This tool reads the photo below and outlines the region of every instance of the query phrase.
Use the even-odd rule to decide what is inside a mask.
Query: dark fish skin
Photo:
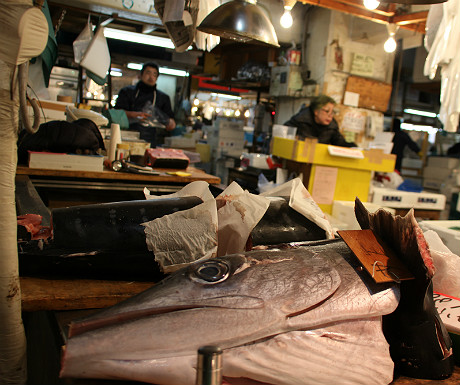
[[[401,298],[397,309],[392,313],[383,317],[383,327],[384,333],[390,345],[390,353],[395,365],[395,374],[416,378],[439,380],[447,378],[452,375],[454,367],[454,358],[452,352],[452,343],[445,327],[440,318],[433,301],[433,294],[432,277],[434,273],[434,266],[422,231],[416,222],[412,209],[405,217],[397,216],[393,217],[388,211],[380,210],[371,215],[357,198],[355,204],[355,211],[358,222],[362,229],[371,229],[387,243],[395,252],[414,276],[415,280],[402,281],[400,285]]]
[[[184,197],[180,198],[170,198],[142,201],[143,200],[116,202],[53,209],[52,213],[53,243],[56,248],[79,251],[115,251],[126,250],[131,252],[148,251],[146,244],[143,223],[175,212],[189,209],[201,203],[201,199],[197,197]]]
[[[21,274],[33,276],[40,275],[108,279],[143,280],[157,280],[163,276],[152,252],[147,250],[143,223],[179,211],[189,209],[202,203],[202,199],[195,197],[183,197],[179,198],[164,198],[156,200],[116,202],[54,209],[52,213],[53,232],[54,238],[45,243],[42,249],[38,248],[36,242],[20,243],[19,261]],[[252,231],[248,241],[249,245],[269,245],[293,242],[326,239],[325,231],[290,207],[286,197],[271,201],[264,216]]]
[[[293,209],[289,205],[289,197],[284,197],[274,200],[272,200],[268,209],[251,233],[252,244],[255,245],[277,244],[294,242],[318,240],[327,238],[325,231],[317,225]]]

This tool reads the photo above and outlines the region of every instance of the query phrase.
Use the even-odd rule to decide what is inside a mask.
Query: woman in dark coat
[[[336,103],[334,99],[326,95],[320,95],[312,99],[309,107],[304,107],[296,114],[283,124],[287,126],[297,127],[297,136],[300,141],[306,138],[317,138],[319,143],[335,145],[345,147],[356,147],[357,145],[352,142],[347,142],[340,132],[337,122],[334,118],[334,107]]]

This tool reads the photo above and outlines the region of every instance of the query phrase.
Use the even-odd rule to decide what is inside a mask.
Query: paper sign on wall
[[[355,53],[354,52],[350,72],[355,75],[363,76],[372,77],[374,73],[374,63],[375,59],[372,56]]]
[[[358,112],[352,111],[347,111],[345,114],[341,123],[341,128],[344,130],[361,133],[362,132],[363,132],[365,127],[366,117],[362,114]]]
[[[359,103],[359,94],[354,92],[346,91],[345,90],[344,100],[343,104],[346,105],[354,107],[358,107]]]
[[[317,204],[332,204],[337,180],[338,168],[318,166],[316,166],[314,179],[313,186],[312,196],[314,200]]]

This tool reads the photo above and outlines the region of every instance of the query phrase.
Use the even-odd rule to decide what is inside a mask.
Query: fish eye
[[[204,262],[198,266],[194,272],[195,277],[200,281],[204,283],[212,283],[212,284],[221,282],[228,278],[230,269],[226,262],[220,261],[210,260]]]

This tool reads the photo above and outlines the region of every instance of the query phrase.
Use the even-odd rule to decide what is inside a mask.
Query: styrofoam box
[[[439,236],[445,245],[455,254],[460,256],[460,230],[456,230],[452,228],[460,228],[460,220],[428,220],[419,222],[420,227],[425,231],[432,230],[436,232]]]
[[[444,157],[436,156],[432,156],[428,158],[427,166],[446,168],[459,168],[460,166],[460,158]]]
[[[402,159],[402,164],[400,165],[404,168],[415,168],[419,169],[423,167],[423,162],[421,159],[417,159],[405,157],[405,158]]]
[[[438,167],[428,166],[424,168],[423,173],[423,177],[429,179],[435,179],[439,180],[443,182],[447,179],[449,178],[452,173],[452,169],[444,167]]]
[[[443,194],[430,193],[423,191],[419,193],[413,192],[402,191],[386,188],[374,187],[372,199],[372,203],[386,207],[399,208],[408,208],[434,210],[442,210],[445,208],[446,198]]]
[[[445,180],[434,179],[428,178],[424,178],[423,181],[423,187],[427,189],[438,190],[440,190],[444,181]]]
[[[354,210],[355,202],[353,201],[344,201],[334,200],[332,208],[332,216],[340,223],[344,223],[348,226],[340,230],[360,230],[361,228],[357,222]],[[394,215],[395,213],[395,209],[381,206],[370,202],[362,202],[365,207],[368,211],[372,213],[376,211],[381,208],[386,210]]]

